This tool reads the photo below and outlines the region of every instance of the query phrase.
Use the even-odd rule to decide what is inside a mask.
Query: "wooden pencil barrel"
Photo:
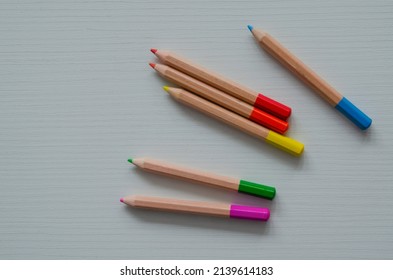
[[[144,158],[134,159],[133,164],[137,165],[147,171],[173,177],[180,178],[196,182],[201,182],[210,185],[220,187],[237,191],[239,187],[239,179],[226,176],[219,175],[212,173],[204,171],[198,170],[161,161],[152,159]]]
[[[183,200],[174,199],[170,198],[152,197],[142,196],[136,195],[134,196],[128,196],[123,198],[123,202],[131,206],[136,207],[154,209],[166,211],[179,212],[217,216],[228,217],[230,216],[230,204],[214,203]]]
[[[204,113],[222,121],[243,131],[260,139],[265,140],[269,134],[269,130],[254,123],[217,105],[210,102],[181,89],[173,89],[169,92],[173,97],[179,101]]]
[[[262,48],[263,48],[271,55],[275,58],[282,64],[316,92],[329,103],[333,106],[336,106],[343,97],[340,93],[331,86],[324,80],[315,72],[301,61],[269,34],[265,33],[260,39],[259,42]]]

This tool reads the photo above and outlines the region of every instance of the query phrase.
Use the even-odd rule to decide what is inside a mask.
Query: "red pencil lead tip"
[[[149,63],[150,66],[154,69],[156,65],[155,63]]]
[[[154,54],[157,52],[157,49],[152,48],[152,49],[149,50]]]

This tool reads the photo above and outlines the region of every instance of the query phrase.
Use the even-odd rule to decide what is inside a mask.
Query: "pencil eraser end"
[[[252,195],[265,198],[272,200],[275,197],[276,193],[276,189],[273,187],[260,184],[243,180],[240,180],[239,185],[238,192]]]
[[[347,99],[344,96],[339,103],[334,107],[343,114],[362,130],[366,130],[371,125],[372,121],[372,119],[370,118],[359,109]]]
[[[302,153],[304,149],[304,144],[293,139],[279,134],[272,131],[271,132],[270,130],[268,135],[265,139],[265,141],[274,146],[291,154],[296,156],[300,156]]]
[[[248,219],[253,220],[266,221],[269,219],[270,215],[270,210],[267,208],[256,207],[232,204],[230,208],[230,217],[233,218]]]
[[[254,103],[254,106],[259,108],[281,119],[285,121],[286,120],[290,117],[291,113],[291,108],[264,95],[259,93]]]

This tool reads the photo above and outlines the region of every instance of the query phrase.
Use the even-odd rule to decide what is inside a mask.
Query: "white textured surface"
[[[332,259],[393,258],[393,119],[392,115],[393,97],[393,2],[346,0],[320,1],[151,1],[26,1],[0,0],[0,259],[86,259],[191,258]],[[176,51],[208,67],[292,106],[294,112],[289,135],[306,143],[306,151],[301,159],[294,158],[238,131],[176,103],[160,88],[166,83],[146,64],[155,57],[148,51],[152,47]],[[246,27],[247,23],[264,28],[324,77],[335,87],[373,118],[374,123],[367,133],[361,132],[297,80],[259,48]],[[136,193],[192,199],[245,203],[272,207],[271,220],[265,224],[251,222],[128,209],[118,201],[121,196]],[[279,196],[272,202],[145,173],[126,163],[129,156],[150,156],[276,186]]]

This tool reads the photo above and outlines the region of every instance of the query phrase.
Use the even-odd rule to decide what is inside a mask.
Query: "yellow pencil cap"
[[[270,131],[268,135],[265,139],[265,141],[277,147],[278,148],[283,150],[296,156],[300,156],[302,153],[304,149],[304,144],[297,141],[293,139],[279,134],[272,131]]]

